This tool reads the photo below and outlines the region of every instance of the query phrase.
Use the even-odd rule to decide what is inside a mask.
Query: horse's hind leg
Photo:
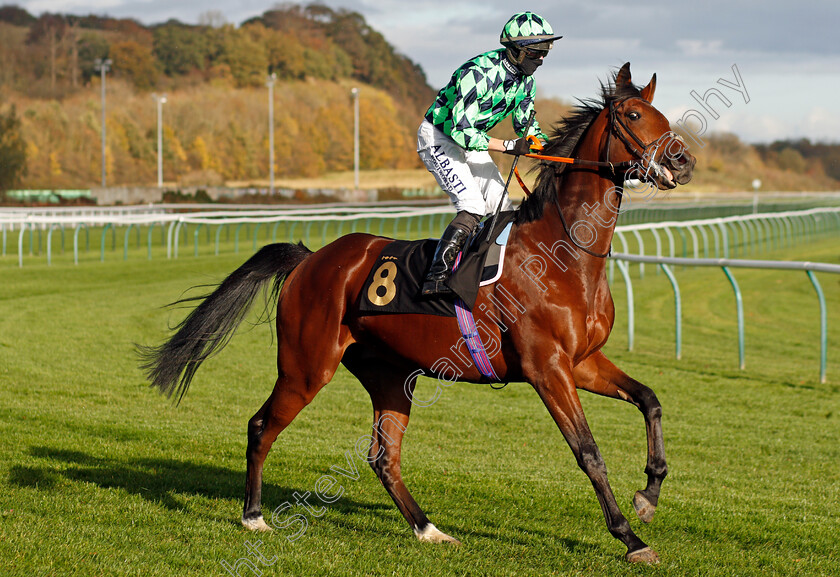
[[[246,478],[246,490],[241,524],[248,529],[266,531],[272,529],[264,521],[261,510],[261,496],[263,465],[267,455],[277,437],[294,419],[304,407],[308,405],[323,385],[307,389],[304,379],[282,375],[277,379],[273,392],[248,423],[248,444],[246,454],[247,467]]]
[[[646,523],[652,520],[657,506],[662,482],[667,474],[661,419],[661,406],[654,392],[648,387],[633,379],[619,369],[600,352],[593,355],[575,369],[575,380],[580,388],[598,394],[624,400],[636,406],[642,413],[645,419],[647,438],[647,461],[645,471],[648,477],[646,489],[636,492],[632,503],[639,518]]]
[[[333,277],[328,281],[319,276],[326,267],[318,264],[313,255],[287,279],[278,303],[277,317],[278,377],[270,397],[249,421],[248,432],[246,487],[242,519],[243,525],[250,529],[265,530],[270,528],[263,519],[261,511],[261,496],[263,465],[267,455],[277,437],[294,419],[299,413],[333,377],[352,338],[343,322],[346,301],[338,299],[331,301],[323,300],[330,286],[340,291],[347,279],[343,277]]]
[[[267,455],[277,437],[294,419],[299,413],[332,378],[340,362],[345,347],[339,338],[330,339],[339,334],[337,322],[335,334],[329,334],[324,323],[316,320],[301,331],[287,329],[282,333],[278,328],[278,379],[270,396],[248,423],[248,434],[246,488],[242,520],[244,526],[253,530],[270,530],[261,513],[261,496],[263,465]],[[305,353],[305,351],[318,351],[315,355]]]
[[[367,460],[388,493],[420,541],[460,543],[456,539],[438,530],[430,521],[408,491],[401,476],[401,446],[410,416],[411,402],[404,389],[407,385],[412,392],[417,378],[407,370],[389,363],[380,358],[365,357],[362,352],[351,347],[343,359],[344,364],[361,382],[371,396],[374,412],[372,440]]]

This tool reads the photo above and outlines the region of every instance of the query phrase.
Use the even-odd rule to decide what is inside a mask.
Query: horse
[[[485,312],[479,320],[485,341],[494,343],[491,360],[500,382],[527,382],[535,389],[595,489],[609,532],[626,546],[625,560],[656,564],[660,557],[635,534],[620,511],[607,478],[606,468],[582,409],[577,389],[635,404],[644,417],[647,438],[646,487],[635,493],[632,503],[642,522],[652,521],[667,470],[661,424],[661,406],[654,392],[616,367],[601,351],[614,325],[614,307],[605,271],[625,180],[634,177],[657,189],[669,190],[690,180],[696,160],[670,128],[668,120],[651,104],[656,85],[656,74],[644,88],[632,84],[629,62],[601,85],[601,98],[583,100],[560,122],[543,153],[574,156],[575,164],[545,163],[539,170],[534,193],[519,206],[509,237],[502,276],[495,284],[481,287],[473,310]],[[276,299],[277,377],[272,393],[248,422],[245,495],[241,523],[250,530],[271,530],[261,512],[262,466],[276,438],[330,381],[341,363],[360,381],[372,400],[374,420],[367,461],[419,540],[458,543],[457,539],[436,528],[413,498],[400,475],[401,441],[408,425],[417,375],[437,376],[440,382],[488,382],[463,351],[464,340],[452,317],[425,315],[361,315],[358,309],[365,281],[380,252],[394,239],[353,232],[313,253],[301,244],[279,243],[265,246],[230,275],[174,328],[175,334],[161,346],[140,348],[150,385],[180,402],[200,364],[228,342],[258,293],[265,289]],[[379,281],[387,291],[396,280],[386,273]]]

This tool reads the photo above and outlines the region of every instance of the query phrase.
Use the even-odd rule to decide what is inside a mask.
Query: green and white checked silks
[[[426,120],[467,150],[487,151],[489,142],[487,132],[508,116],[512,116],[513,128],[518,135],[522,136],[534,102],[536,87],[533,77],[523,75],[505,58],[505,49],[501,48],[480,55],[468,61],[454,72],[449,82],[438,94],[425,116]],[[543,140],[548,140],[535,120],[529,133]]]

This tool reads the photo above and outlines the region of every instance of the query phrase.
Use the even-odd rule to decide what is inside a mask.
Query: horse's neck
[[[566,232],[579,248],[584,247],[591,253],[602,255],[609,252],[616,224],[619,197],[616,192],[613,182],[595,172],[577,171],[562,179],[557,195],[557,203],[566,225]]]

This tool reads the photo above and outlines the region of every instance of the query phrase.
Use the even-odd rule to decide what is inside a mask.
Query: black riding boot
[[[454,264],[459,253],[463,248],[471,233],[461,228],[450,224],[445,230],[437,246],[431,265],[423,283],[421,295],[428,298],[452,294],[453,292],[445,283],[452,273]]]

